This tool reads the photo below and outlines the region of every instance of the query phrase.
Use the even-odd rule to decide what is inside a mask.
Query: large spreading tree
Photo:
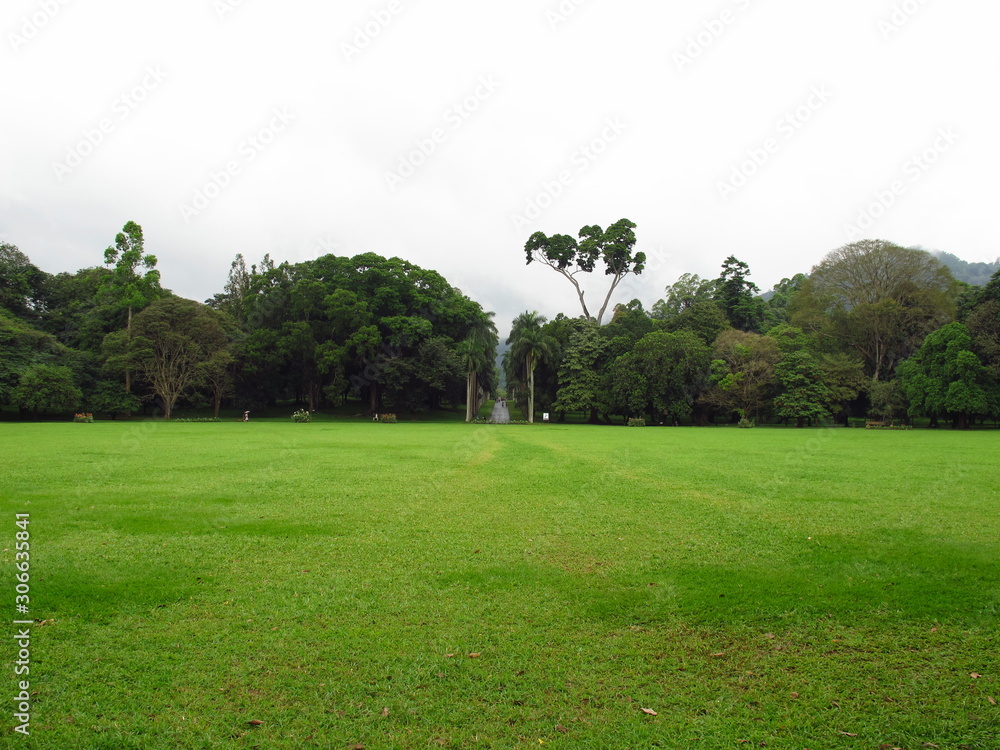
[[[572,284],[577,294],[584,317],[600,325],[613,293],[623,278],[630,273],[641,274],[644,269],[646,258],[644,252],[635,252],[636,237],[634,231],[636,225],[624,217],[604,230],[598,225],[585,226],[578,232],[579,240],[567,235],[557,234],[550,237],[539,231],[532,234],[524,246],[528,265],[535,261],[545,264],[563,276]],[[605,275],[611,277],[609,287],[596,316],[591,314],[585,300],[585,292],[576,276],[581,273],[592,273],[598,266],[599,262],[603,264]]]
[[[865,240],[844,246],[830,253],[815,267],[791,302],[791,319],[794,324],[844,348],[853,350],[864,360],[867,374],[876,381],[890,378],[897,363],[910,356],[920,345],[927,334],[953,319],[955,314],[956,282],[943,264],[925,251],[904,248],[882,240]]]
[[[129,366],[139,373],[159,399],[166,419],[170,419],[173,409],[179,398],[204,383],[213,363],[230,344],[220,313],[200,303],[177,297],[167,297],[150,305],[133,318],[132,335],[118,346]],[[125,332],[109,335],[111,343],[124,336]]]

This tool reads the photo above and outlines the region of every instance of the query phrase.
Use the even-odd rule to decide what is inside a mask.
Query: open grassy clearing
[[[1000,603],[997,432],[648,428],[320,422],[259,422],[210,424],[127,423],[0,425],[4,585],[12,612],[14,513],[31,512],[32,617],[56,622],[34,630],[31,677],[35,698],[30,746],[40,748],[425,748],[430,747],[767,748],[996,748],[1000,727],[1000,666],[997,643]]]

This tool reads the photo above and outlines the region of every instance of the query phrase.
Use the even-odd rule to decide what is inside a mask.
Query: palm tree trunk
[[[466,393],[466,417],[465,421],[468,422],[472,421],[472,384],[474,372],[470,372],[467,376]]]
[[[478,396],[478,375],[477,371],[473,371],[470,375],[470,387],[469,402],[471,405],[471,409],[470,418],[475,418],[478,414],[479,409]]]
[[[533,424],[534,404],[534,366],[533,357],[529,356],[529,389],[528,422]]]

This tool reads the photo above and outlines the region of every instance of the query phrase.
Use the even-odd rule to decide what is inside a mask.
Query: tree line
[[[466,406],[468,420],[495,388],[494,354],[498,339],[492,315],[436,273],[399,259],[368,253],[348,258],[329,255],[296,264],[276,264],[268,257],[249,267],[242,255],[235,256],[224,289],[204,304],[179,297],[161,286],[156,257],[146,252],[141,226],[129,221],[104,253],[104,265],[52,276],[41,271],[14,244],[0,244],[0,405],[14,405],[24,413],[77,410],[113,415],[126,414],[154,405],[168,418],[177,406],[212,407],[217,418],[224,401],[240,410],[253,410],[289,401],[314,411],[359,399],[363,409],[421,412],[447,403]]]
[[[800,426],[861,416],[880,421],[926,418],[935,426],[943,419],[960,428],[979,421],[1000,419],[1000,271],[996,270],[983,287],[957,281],[944,263],[929,253],[879,240],[864,240],[833,250],[808,273],[785,278],[765,296],[750,279],[750,267],[732,255],[725,260],[716,279],[684,274],[647,312],[638,300],[616,306],[611,321],[602,326],[583,305],[583,316],[558,314],[552,321],[527,311],[514,321],[502,365],[512,397],[529,415],[542,410],[561,420],[570,412],[583,412],[591,422],[612,422],[641,417],[656,424],[735,422],[748,426],[772,420]],[[563,234],[550,239],[536,233],[525,245],[529,263],[543,253],[545,263],[561,274],[592,271],[600,254],[588,253],[580,263],[579,244]],[[621,271],[641,273],[644,258],[629,251],[605,257],[607,275],[617,282]],[[581,235],[600,236],[600,228],[585,227]]]
[[[923,418],[960,427],[1000,417],[1000,270],[976,266],[980,287],[957,281],[944,263],[927,252],[876,239],[856,242],[829,252],[809,273],[787,277],[762,296],[743,260],[728,256],[714,280],[685,273],[646,311],[638,300],[614,306],[611,321],[601,323],[624,276],[643,273],[646,257],[636,250],[635,224],[623,218],[608,227],[585,226],[576,237],[535,233],[525,243],[525,259],[546,265],[574,286],[582,314],[549,319],[528,310],[515,319],[500,366],[509,394],[526,415],[583,413],[589,421],[611,423],[641,417],[658,424],[779,421],[800,426],[859,417],[888,420]],[[469,421],[499,385],[495,356],[499,339],[492,315],[433,271],[371,253],[275,265],[268,255],[252,266],[236,254],[223,290],[204,303],[180,298],[161,286],[156,257],[147,252],[141,226],[129,221],[103,254],[103,264],[72,273],[46,274],[14,245],[0,243],[0,406],[16,406],[25,415],[47,410],[126,414],[155,405],[169,418],[176,407],[258,409],[281,403],[316,410],[357,401],[359,410],[420,412],[446,405],[462,406]],[[577,275],[603,272],[609,286],[593,313]],[[945,254],[949,266],[960,269],[962,262]]]

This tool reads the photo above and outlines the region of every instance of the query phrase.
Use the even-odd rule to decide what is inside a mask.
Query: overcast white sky
[[[449,0],[381,0],[333,3],[253,0],[180,0],[156,4],[128,0],[6,0],[0,13],[0,144],[0,239],[13,243],[51,274],[97,265],[125,221],[137,221],[159,263],[163,285],[198,301],[222,290],[234,254],[297,262],[326,253],[395,255],[437,271],[496,315],[502,335],[518,311],[580,313],[571,286],[544,266],[525,266],[523,243],[535,230],[576,235],[581,226],[630,218],[649,261],[645,275],[623,284],[615,302],[639,297],[648,308],[685,271],[713,278],[730,253],[747,262],[761,289],[815,264],[829,251],[862,236],[945,250],[971,261],[997,259],[997,168],[1000,164],[1000,101],[998,95],[1000,4],[994,0],[733,0],[656,3],[646,0],[510,0],[502,4]],[[590,285],[589,300],[603,295],[605,278]]]

